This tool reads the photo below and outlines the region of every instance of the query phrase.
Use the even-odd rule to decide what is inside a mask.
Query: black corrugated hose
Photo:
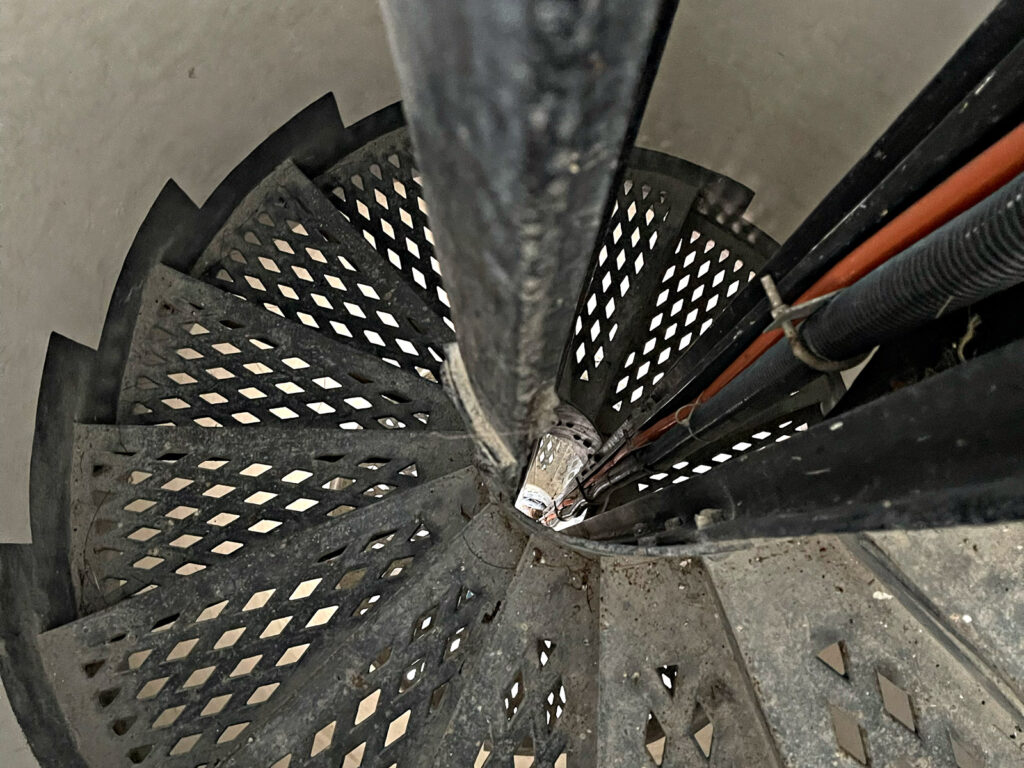
[[[1024,173],[984,200],[913,245],[842,292],[803,322],[799,329],[804,344],[815,354],[830,361],[850,359],[956,309],[960,309],[1024,281]],[[654,443],[644,459],[662,456],[748,407],[774,402],[822,374],[797,361],[783,339],[707,403],[696,408],[690,418],[689,435],[665,435],[674,438],[672,448]]]

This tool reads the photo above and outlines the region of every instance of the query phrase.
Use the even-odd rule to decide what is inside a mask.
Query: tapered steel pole
[[[666,3],[655,0],[382,0],[430,215],[430,223],[456,326],[461,359],[451,360],[447,371],[489,453],[506,468],[521,469],[531,442],[553,412],[555,380],[589,262],[603,222],[624,144],[632,141],[639,104],[643,103],[663,37],[655,31],[666,26]]]

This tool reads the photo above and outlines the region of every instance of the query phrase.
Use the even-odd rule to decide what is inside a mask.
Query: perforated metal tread
[[[768,414],[764,420],[743,428],[727,437],[705,441],[698,450],[688,453],[684,460],[672,455],[656,463],[651,474],[626,487],[618,490],[610,499],[609,508],[613,508],[648,496],[672,485],[679,485],[692,477],[708,473],[716,466],[771,444],[784,442],[794,435],[807,429],[822,418],[820,405],[810,405],[782,415]]]
[[[711,181],[706,170],[655,154],[639,152],[616,190],[616,202],[596,258],[566,352],[567,356],[559,385],[559,394],[587,416],[603,434],[611,434],[626,417],[630,404],[637,401],[711,324],[724,307],[762,265],[774,246],[763,234],[752,229],[741,237],[701,212],[698,196]],[[739,225],[741,220],[734,215],[729,219]],[[676,173],[658,170],[659,165]]]
[[[467,679],[458,706],[434,757],[439,765],[483,766],[532,765],[543,766],[596,765],[597,683],[599,586],[599,565],[537,537],[529,542],[510,585],[487,646],[479,649],[465,673]]]
[[[88,613],[149,587],[180,584],[202,570],[222,567],[240,556],[275,546],[291,532],[318,525],[468,465],[472,462],[472,442],[460,434],[416,432],[406,435],[384,430],[350,432],[312,428],[300,431],[268,426],[258,430],[77,425],[72,466],[72,567],[81,610]]]
[[[250,739],[263,723],[290,704],[293,691],[314,688],[323,680],[323,659],[351,646],[351,632],[370,617],[369,634],[377,632],[375,616],[407,612],[408,599],[393,599],[403,589],[419,594],[440,552],[445,551],[442,569],[453,569],[453,557],[465,556],[466,537],[460,533],[479,504],[479,481],[475,470],[466,469],[290,536],[173,586],[157,589],[43,634],[39,641],[50,680],[58,690],[80,752],[91,766],[139,765],[191,766],[222,759]]]
[[[960,544],[954,531],[807,542],[752,542],[756,551],[702,560],[601,558],[563,550],[545,535],[528,542],[507,508],[481,507],[488,501],[458,415],[437,381],[442,344],[452,339],[452,325],[407,132],[403,128],[372,140],[312,182],[288,161],[251,192],[195,265],[195,279],[158,265],[145,285],[117,413],[126,426],[80,426],[73,458],[73,558],[83,618],[41,636],[48,674],[79,753],[90,765],[394,768],[431,763],[479,768],[560,768],[740,765],[1002,768],[1023,753],[1017,574],[1011,571],[1015,541],[991,530]],[[608,433],[703,333],[774,246],[740,217],[750,192],[702,169],[652,153],[634,153],[573,331],[560,388]],[[762,435],[715,443],[683,462],[668,460],[627,495],[637,504],[658,504],[657,491],[800,428],[804,416],[775,419]],[[986,572],[965,569],[947,591],[944,565],[978,544]],[[628,539],[651,546],[690,509]]]
[[[426,306],[402,275],[387,264],[294,164],[287,160],[265,179],[241,203],[195,264],[191,274],[235,293],[272,312],[318,330],[329,338],[342,338],[356,348],[411,371],[420,368],[439,374],[443,345],[455,339],[451,329]]]
[[[739,216],[749,197],[731,181],[686,162],[639,149],[633,153],[590,283],[590,288],[576,324],[568,367],[560,386],[561,394],[608,433],[624,419],[623,404],[630,402],[689,346],[774,249],[774,243]],[[316,184],[385,259],[417,285],[425,299],[442,318],[451,316],[429,225],[429,219],[407,129],[401,128],[370,142],[316,179]],[[733,199],[728,216],[715,206],[721,197]],[[660,301],[653,307],[649,297],[657,295]]]
[[[464,693],[467,680],[461,671],[468,658],[474,657],[495,633],[495,617],[500,615],[505,592],[526,541],[520,532],[512,528],[497,509],[485,509],[403,595],[401,602],[392,601],[325,655],[316,668],[320,672],[296,693],[274,718],[225,764],[229,768],[348,765],[363,768],[430,764],[432,746],[447,726],[454,707]]]
[[[435,313],[450,323],[451,314],[439,263],[434,254],[433,237],[429,227],[427,207],[422,195],[422,187],[407,128],[402,127],[370,141],[315,179],[315,183],[347,219],[388,262],[418,288],[422,297]]]
[[[673,559],[609,558],[601,561],[601,629],[599,748],[597,765],[613,768],[647,765],[675,766],[780,766],[752,687],[734,645],[732,630],[723,616],[712,584],[700,559]]]
[[[928,612],[888,574],[868,566],[835,536],[761,544],[747,551],[709,558],[707,564],[768,722],[786,766],[859,765],[946,765],[964,768],[1007,766],[1020,764],[1024,705],[1001,687],[988,669],[978,666],[960,650],[955,637],[929,620]]]
[[[423,368],[422,375],[390,365],[340,339],[334,340],[273,315],[226,292],[160,265],[156,267],[147,281],[124,375],[119,407],[120,423],[226,425],[281,425],[339,426],[346,429],[462,429],[462,420],[432,373]]]

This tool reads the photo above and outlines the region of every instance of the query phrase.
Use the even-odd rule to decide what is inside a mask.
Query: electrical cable
[[[919,199],[833,266],[792,304],[798,304],[847,287],[871,272],[908,247],[996,191],[1024,170],[1024,124],[1020,124]],[[782,338],[782,330],[774,330],[761,335],[692,401],[636,434],[586,481],[585,486],[591,486],[625,456],[657,439],[677,424],[684,424],[695,407],[708,401]]]

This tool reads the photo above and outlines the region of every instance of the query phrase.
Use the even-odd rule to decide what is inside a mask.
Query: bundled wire
[[[880,229],[831,268],[793,303],[799,304],[848,287],[872,272],[901,252],[1001,188],[1024,170],[1024,124],[1018,126],[963,166]],[[774,330],[761,335],[692,401],[631,437],[624,446],[586,480],[584,487],[591,488],[627,456],[653,442],[678,425],[685,425],[696,407],[706,403],[775,345],[783,336],[782,330]]]

